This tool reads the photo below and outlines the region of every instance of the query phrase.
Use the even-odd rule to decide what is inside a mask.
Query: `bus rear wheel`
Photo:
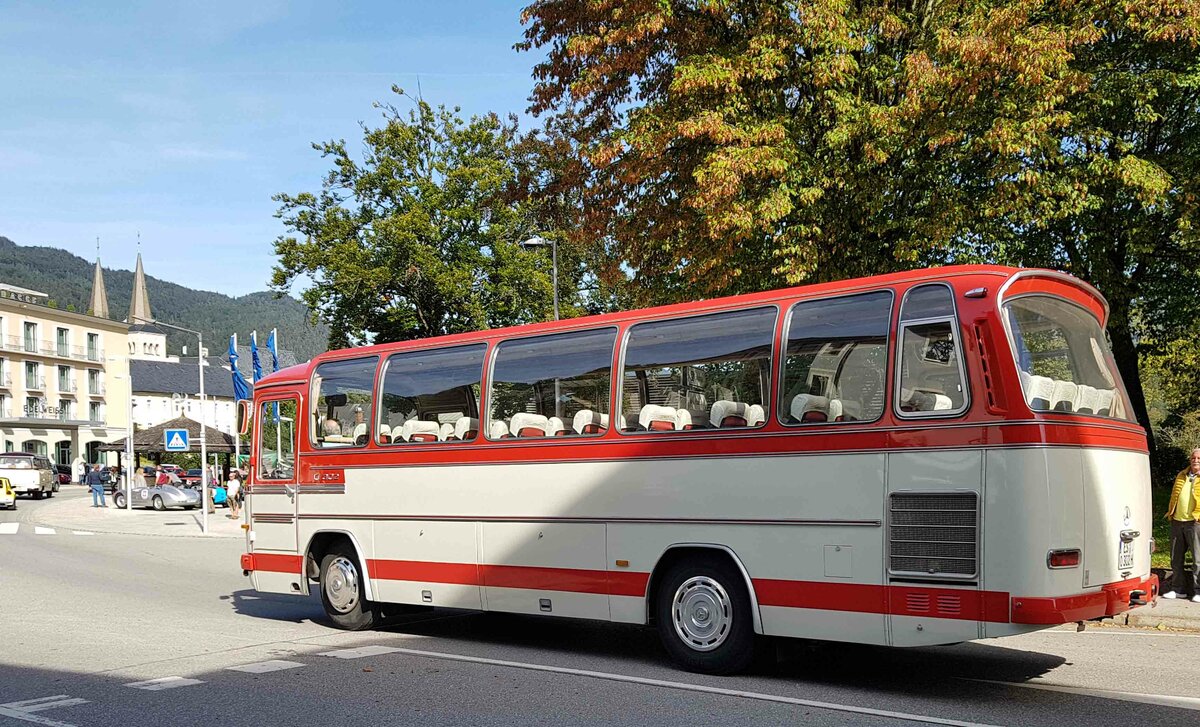
[[[327,616],[337,628],[356,631],[370,629],[378,622],[378,612],[374,605],[366,599],[364,578],[355,553],[340,546],[322,557],[320,569],[320,587],[322,603]]]
[[[719,559],[689,559],[673,565],[665,575],[657,591],[655,607],[657,629],[663,644],[674,662],[688,671],[719,675],[731,674],[745,670],[753,661],[755,644],[749,596],[741,574],[731,565]]]

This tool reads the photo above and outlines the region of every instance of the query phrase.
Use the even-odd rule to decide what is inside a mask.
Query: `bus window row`
[[[616,412],[611,401],[613,351],[619,345],[616,326],[501,341],[494,347],[485,412],[481,408],[483,371],[489,360],[486,343],[402,352],[384,359],[375,396],[376,356],[322,363],[314,373],[311,396],[312,442],[317,447],[364,446],[372,436],[378,445],[542,437],[593,437],[605,434],[613,424],[624,432],[667,432],[753,429],[775,416],[786,426],[875,421],[885,412],[892,292],[880,291],[796,303],[787,311],[781,380],[773,387],[774,338],[779,310],[771,306],[639,323],[630,327],[623,343]],[[906,416],[945,415],[965,409],[966,391],[949,287],[929,284],[912,290],[903,304],[896,409]]]

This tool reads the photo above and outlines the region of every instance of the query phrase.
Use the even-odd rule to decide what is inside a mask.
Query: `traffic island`
[[[220,507],[208,515],[209,532],[207,536],[202,531],[203,514],[201,510],[166,510],[138,509],[128,510],[117,508],[110,494],[106,496],[107,508],[92,507],[92,499],[89,493],[86,497],[56,499],[44,504],[31,514],[30,520],[36,525],[79,531],[160,537],[213,537],[233,538],[244,537],[243,517],[235,521],[226,517],[230,511],[226,508]]]

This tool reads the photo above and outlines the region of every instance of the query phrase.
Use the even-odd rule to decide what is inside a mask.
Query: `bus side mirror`
[[[247,400],[238,400],[237,405],[237,428],[239,435],[245,436],[249,433],[252,416],[251,401]]]

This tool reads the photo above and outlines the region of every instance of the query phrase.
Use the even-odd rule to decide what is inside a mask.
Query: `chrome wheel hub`
[[[672,605],[672,619],[676,633],[687,646],[696,651],[707,652],[718,648],[728,637],[733,618],[731,600],[719,582],[706,576],[696,576],[686,580],[675,592]]]
[[[339,613],[348,613],[357,606],[359,597],[359,583],[357,569],[354,563],[342,556],[338,556],[331,561],[322,579],[323,587],[328,601],[332,608]]]

